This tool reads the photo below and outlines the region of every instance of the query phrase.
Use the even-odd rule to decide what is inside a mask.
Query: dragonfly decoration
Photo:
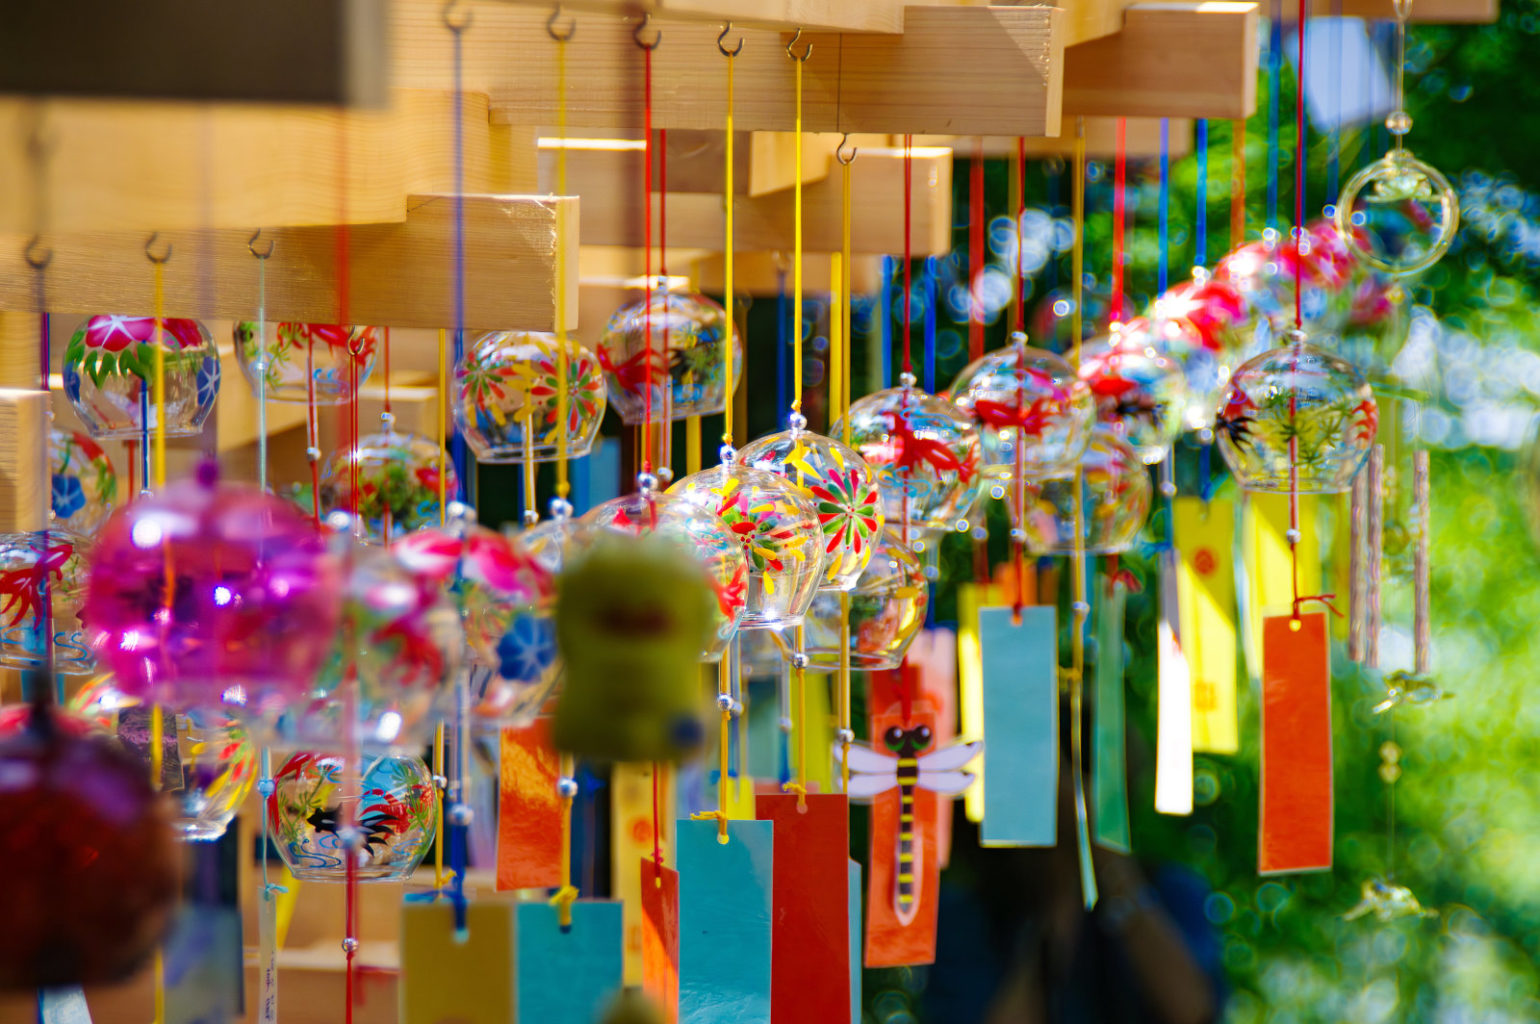
[[[930,726],[922,724],[908,728],[893,724],[881,736],[886,752],[864,744],[852,745],[849,750],[850,781],[847,795],[852,801],[867,801],[896,788],[899,800],[899,820],[896,850],[897,866],[894,907],[901,924],[912,921],[919,903],[918,881],[921,876],[920,852],[924,845],[915,842],[915,790],[919,788],[950,797],[961,793],[973,780],[973,774],[959,770],[982,751],[982,741],[956,744],[927,752],[934,740]],[[841,766],[843,747],[834,746],[835,766]]]

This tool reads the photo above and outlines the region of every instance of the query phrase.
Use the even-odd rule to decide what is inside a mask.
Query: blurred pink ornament
[[[237,713],[259,714],[278,710],[307,693],[331,645],[338,621],[342,582],[340,568],[313,527],[291,504],[248,485],[218,483],[212,466],[205,464],[196,480],[181,480],[116,510],[103,527],[94,550],[83,616],[89,641],[124,693],[182,709],[223,707]]]

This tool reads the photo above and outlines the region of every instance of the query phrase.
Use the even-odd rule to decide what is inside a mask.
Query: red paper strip
[[[561,885],[561,844],[562,814],[557,789],[560,762],[552,741],[550,719],[539,718],[526,727],[502,729],[496,889],[501,890],[552,887]]]
[[[1263,618],[1262,739],[1263,744],[1259,850],[1259,871],[1265,874],[1331,869],[1333,844],[1333,791],[1328,623],[1325,611],[1301,615],[1297,621],[1286,615]]]
[[[849,859],[848,805],[844,794],[808,794],[805,809],[799,810],[797,795],[777,794],[756,797],[756,817],[773,822],[775,839],[772,930],[772,1024],[803,1024],[814,1021],[838,1021],[848,1015],[850,1006]]]
[[[640,861],[641,885],[641,899],[643,914],[642,989],[659,1007],[667,1024],[677,1024],[679,1001],[679,876],[673,869],[659,868],[651,858]]]
[[[895,787],[874,797],[871,806],[865,963],[868,967],[917,965],[934,962],[935,954],[940,867],[937,842],[939,814],[950,809],[950,803],[916,784],[912,796],[912,821],[902,821],[900,788]],[[929,702],[911,701],[906,717],[900,704],[871,717],[871,734],[879,745],[888,728],[912,729],[922,726],[935,730],[935,714]],[[898,908],[901,829],[910,835],[903,845],[913,859],[905,866],[913,902],[903,915]],[[872,707],[883,707],[878,694],[890,680],[880,683],[872,673]]]

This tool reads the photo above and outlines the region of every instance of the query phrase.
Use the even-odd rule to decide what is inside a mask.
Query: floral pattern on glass
[[[566,341],[567,415],[565,425],[560,422],[559,403],[561,344],[554,334],[508,331],[485,334],[469,347],[456,369],[455,422],[478,460],[485,463],[549,461],[559,458],[559,440],[565,435],[567,457],[576,458],[588,454],[606,409],[606,388],[597,357],[572,339]]]
[[[440,521],[440,492],[450,499],[457,493],[458,483],[454,470],[438,444],[419,435],[390,431],[361,437],[355,447],[341,449],[331,455],[322,466],[319,495],[322,512],[339,510],[357,514],[364,538],[372,542],[385,542]]]
[[[726,398],[727,366],[727,312],[703,295],[657,290],[644,299],[621,308],[611,318],[603,331],[597,355],[607,379],[610,400],[626,424],[636,425],[648,417],[649,378],[651,382],[651,420],[656,422],[722,412]],[[733,382],[740,380],[744,345],[741,330],[732,331]]]
[[[52,430],[50,435],[51,485],[51,509],[53,524],[89,537],[106,518],[117,499],[118,480],[111,459],[98,443],[84,432]]]
[[[0,535],[0,666],[33,671],[49,667],[60,674],[88,674],[96,671],[96,660],[83,630],[80,611],[85,596],[88,541],[71,531],[50,529],[45,549],[43,532]],[[49,624],[53,634],[51,650],[45,639]],[[43,613],[46,598],[48,613]]]
[[[73,335],[65,350],[62,374],[65,392],[90,434],[97,439],[140,439],[157,426],[154,386],[158,348],[162,351],[165,376],[165,426],[169,437],[197,436],[212,409],[220,379],[220,359],[211,337],[199,322],[186,319],[164,319],[158,331],[155,318],[100,315],[89,318]]]
[[[257,338],[258,323],[247,321],[234,324],[235,349],[241,369],[255,394],[260,384],[271,401],[309,403],[313,384],[314,400],[321,404],[338,404],[351,400],[355,384],[360,388],[372,372],[387,329],[379,327],[268,321],[264,338]]]

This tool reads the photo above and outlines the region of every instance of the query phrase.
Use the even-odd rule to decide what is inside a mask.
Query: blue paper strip
[[[82,990],[78,987],[44,989],[39,991],[38,1024],[92,1024],[90,1013]]]
[[[1022,608],[1020,624],[1014,623],[1011,608],[984,608],[979,615],[985,729],[984,746],[984,815],[980,840],[983,846],[1053,846],[1056,842],[1059,758],[1058,743],[1058,693],[1055,609],[1046,605]]]
[[[862,898],[863,888],[860,862],[853,859],[848,862],[849,875],[848,894],[849,907],[850,963],[850,1024],[863,1024],[862,977]]]
[[[717,822],[681,820],[676,825],[677,863],[680,881],[679,910],[680,944],[680,1024],[769,1024],[771,1017],[771,957],[772,943],[773,827],[770,821],[730,821],[727,844],[718,843]]]
[[[516,908],[515,959],[517,974],[515,984],[516,1020],[545,1024],[590,1024],[600,1018],[623,985],[623,941],[622,904],[617,901],[583,901],[572,904],[572,925],[565,933],[560,927],[557,908],[545,903],[523,903]]]

